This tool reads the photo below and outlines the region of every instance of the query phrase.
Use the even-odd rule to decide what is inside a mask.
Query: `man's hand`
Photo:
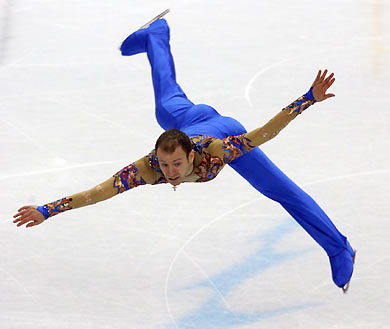
[[[27,224],[26,227],[30,227],[41,224],[45,219],[42,213],[36,209],[38,207],[34,206],[24,206],[18,210],[18,213],[12,217],[17,218],[12,222],[17,223],[17,227],[22,225]]]
[[[331,93],[330,94],[326,94],[326,92],[330,86],[334,83],[335,79],[334,77],[334,73],[331,73],[327,78],[326,76],[329,70],[325,70],[322,75],[320,69],[315,80],[312,85],[313,89],[312,88],[313,95],[316,101],[320,102],[331,97],[334,97],[335,95]]]

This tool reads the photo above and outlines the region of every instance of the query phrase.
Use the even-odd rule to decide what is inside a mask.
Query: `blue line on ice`
[[[211,288],[211,296],[199,307],[189,314],[179,319],[173,321],[175,322],[163,329],[188,329],[192,328],[196,329],[200,328],[204,329],[229,328],[239,325],[249,324],[262,319],[278,316],[291,312],[317,306],[317,303],[310,303],[300,304],[288,307],[282,307],[260,312],[242,313],[234,312],[227,308],[224,297],[234,289],[251,277],[257,276],[261,273],[275,266],[300,256],[312,250],[305,249],[294,251],[276,252],[274,247],[279,243],[281,239],[299,226],[289,218],[276,227],[265,232],[255,239],[261,244],[252,254],[242,259],[239,263],[235,264],[226,270],[204,280],[183,289],[193,289],[199,287],[206,287]]]

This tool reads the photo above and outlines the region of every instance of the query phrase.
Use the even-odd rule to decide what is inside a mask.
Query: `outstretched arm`
[[[328,70],[325,70],[322,74],[320,69],[308,93],[299,98],[291,104],[283,109],[265,125],[245,134],[244,137],[248,138],[251,142],[250,144],[256,147],[266,142],[274,137],[294,119],[299,114],[316,102],[320,102],[336,95],[329,93],[328,95],[327,91],[335,81],[334,74],[332,73],[327,77]]]
[[[224,163],[228,163],[256,147],[268,141],[273,138],[295,118],[299,114],[316,102],[320,102],[336,95],[329,93],[328,95],[327,91],[334,82],[335,80],[333,73],[328,76],[327,77],[328,71],[326,70],[322,73],[320,69],[309,91],[292,103],[283,109],[268,122],[263,126],[244,134],[235,136],[230,136],[218,141],[220,142],[213,143],[214,153],[219,155],[223,159]]]
[[[156,179],[156,174],[148,165],[148,158],[144,157],[124,168],[107,180],[96,186],[88,190],[75,194],[66,197],[42,206],[25,206],[19,209],[17,214],[13,216],[15,218],[14,222],[19,226],[26,224],[26,227],[31,227],[40,224],[47,219],[62,212],[94,204],[108,199],[120,193],[140,185],[149,184],[153,184]]]
[[[65,211],[82,207],[100,202],[112,197],[118,193],[113,188],[113,181],[114,177],[111,178],[91,189],[75,194],[66,197],[44,205],[45,206],[25,206],[19,209],[17,214],[13,216],[16,218],[13,223],[17,223],[17,227],[26,224],[27,228],[33,226],[40,224],[48,218]]]

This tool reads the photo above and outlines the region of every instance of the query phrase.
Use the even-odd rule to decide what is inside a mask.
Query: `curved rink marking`
[[[173,267],[176,262],[178,258],[182,253],[188,258],[190,258],[188,254],[184,250],[198,235],[204,231],[209,227],[223,218],[238,210],[246,207],[251,205],[260,200],[267,198],[261,194],[261,197],[255,199],[247,202],[231,209],[227,211],[216,217],[208,223],[203,226],[184,242],[182,246],[178,250],[173,258],[168,270],[167,276],[165,282],[164,294],[167,311],[171,319],[174,324],[175,328],[179,329],[176,322],[171,310],[168,299],[168,286]],[[390,173],[390,170],[384,170],[378,170],[362,172],[338,176],[330,177],[313,181],[305,184],[301,185],[302,188],[315,185],[320,184],[326,183],[332,181],[342,180],[354,177],[367,176],[379,174],[386,174]],[[224,304],[227,305],[227,303],[222,294],[208,276],[202,268],[202,271],[199,264],[195,265],[206,278],[214,289],[217,289],[217,292],[221,299]],[[193,264],[197,263],[191,259],[190,260]],[[237,315],[233,313],[234,316],[237,317]],[[263,218],[264,216],[258,216]]]

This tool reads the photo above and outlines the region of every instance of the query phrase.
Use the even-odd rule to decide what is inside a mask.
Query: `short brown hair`
[[[156,153],[158,148],[161,148],[165,152],[172,154],[178,146],[181,146],[185,153],[188,159],[190,153],[192,149],[192,143],[190,138],[183,132],[177,129],[169,129],[159,136],[156,142],[155,147]]]

